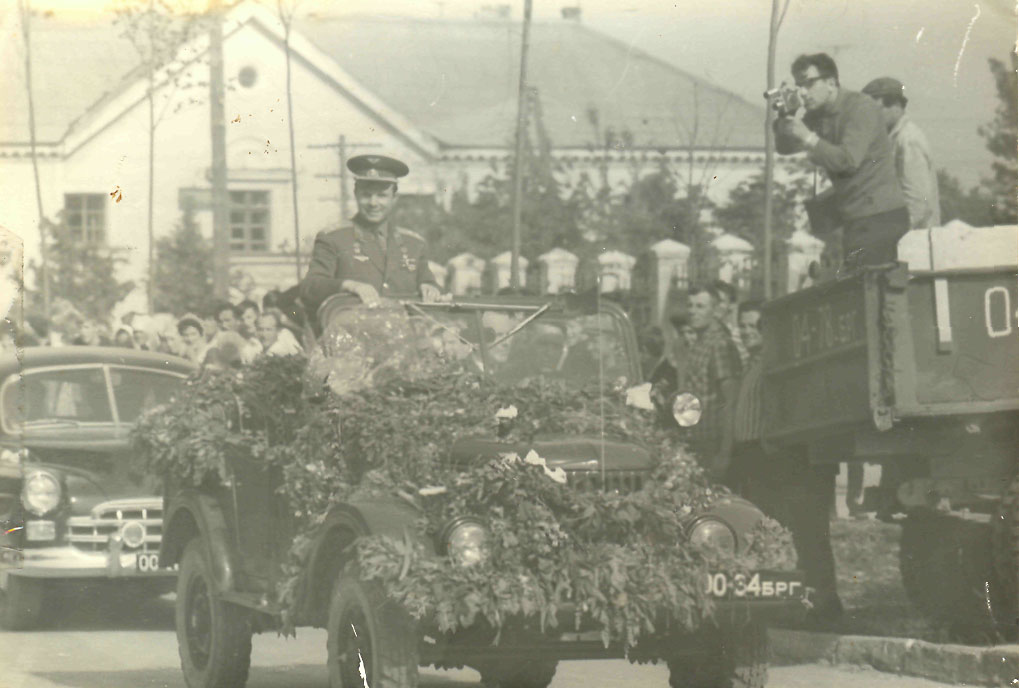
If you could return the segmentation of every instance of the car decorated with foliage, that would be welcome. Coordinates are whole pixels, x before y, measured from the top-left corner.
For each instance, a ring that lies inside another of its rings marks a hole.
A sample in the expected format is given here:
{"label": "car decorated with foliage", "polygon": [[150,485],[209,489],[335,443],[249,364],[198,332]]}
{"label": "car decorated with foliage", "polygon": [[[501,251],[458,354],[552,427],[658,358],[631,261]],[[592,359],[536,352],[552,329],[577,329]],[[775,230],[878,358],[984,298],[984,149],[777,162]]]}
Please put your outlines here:
{"label": "car decorated with foliage", "polygon": [[158,558],[162,521],[162,504],[157,487],[132,449],[129,433],[141,412],[167,403],[194,369],[187,361],[171,356],[118,348],[90,347],[31,347],[7,354],[0,361],[0,517],[4,523],[0,559],[0,624],[9,629],[33,627],[41,618],[52,586],[66,581],[126,581],[156,590],[171,589],[175,572],[159,567]]}
{"label": "car decorated with foliage", "polygon": [[805,589],[790,563],[789,535],[749,503],[711,485],[671,431],[662,427],[642,388],[634,332],[616,305],[572,296],[544,300],[500,297],[447,304],[400,303],[377,309],[323,308],[321,346],[309,357],[263,358],[239,372],[224,371],[190,382],[175,405],[140,422],[136,439],[154,470],[166,475],[166,526],[160,552],[163,567],[179,565],[176,623],[183,672],[189,687],[240,686],[247,680],[253,632],[314,626],[327,628],[330,686],[408,687],[416,685],[418,666],[475,667],[487,685],[541,688],[550,684],[559,660],[614,657],[669,662],[672,686],[763,686],[766,679],[766,620],[804,609]]}

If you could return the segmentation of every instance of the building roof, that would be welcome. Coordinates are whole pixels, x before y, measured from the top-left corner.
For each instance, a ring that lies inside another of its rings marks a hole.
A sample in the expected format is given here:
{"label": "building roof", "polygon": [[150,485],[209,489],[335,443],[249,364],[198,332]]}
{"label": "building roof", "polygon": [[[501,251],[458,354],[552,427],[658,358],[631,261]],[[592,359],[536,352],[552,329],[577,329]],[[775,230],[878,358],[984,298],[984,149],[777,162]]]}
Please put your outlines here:
{"label": "building roof", "polygon": [[[632,133],[634,147],[654,148],[749,149],[763,149],[764,110],[723,89],[573,20],[532,24],[527,81],[538,90],[546,130],[554,147],[591,147],[599,140],[589,113],[596,109],[603,141],[606,130]],[[306,18],[298,23],[298,30],[338,62],[343,69],[446,146],[506,147],[512,144],[517,108],[521,24],[503,20],[448,20],[372,17]],[[700,115],[697,136],[689,133],[697,109]]]}
{"label": "building roof", "polygon": [[[130,42],[120,36],[121,29],[113,24],[112,15],[108,21],[66,21],[49,14],[33,17],[31,28],[32,76],[37,141],[41,144],[57,143],[63,138],[73,123],[107,94],[119,86],[123,78],[139,64],[139,58]],[[0,112],[0,143],[25,143],[29,141],[28,110],[23,39],[15,11],[9,11],[4,18],[3,30],[12,39],[0,42],[0,89],[4,102]]]}
{"label": "building roof", "polygon": [[[755,150],[763,148],[764,109],[654,57],[572,20],[533,24],[528,72],[530,84],[536,88],[548,137],[555,148],[591,148],[611,130],[618,136],[628,131],[634,147],[654,150],[682,148]],[[376,17],[300,18],[294,29],[382,102],[448,148],[505,148],[511,145],[516,119],[521,24],[503,20],[434,20]],[[127,82],[140,77],[137,53],[112,19],[70,22],[49,14],[32,19],[33,88],[38,142],[58,143],[79,119],[102,105]],[[15,11],[2,18],[7,35],[16,37],[0,46],[0,91],[6,99],[0,111],[0,144],[28,142],[28,113],[23,62],[24,48]],[[696,136],[691,132],[696,113],[699,124]]]}

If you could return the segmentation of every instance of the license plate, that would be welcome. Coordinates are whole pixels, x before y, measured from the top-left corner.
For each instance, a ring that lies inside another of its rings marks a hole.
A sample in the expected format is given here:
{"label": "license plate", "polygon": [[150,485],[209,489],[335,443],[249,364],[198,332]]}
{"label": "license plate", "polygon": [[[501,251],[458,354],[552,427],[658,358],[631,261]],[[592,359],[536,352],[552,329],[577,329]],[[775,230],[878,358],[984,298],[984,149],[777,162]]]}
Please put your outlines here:
{"label": "license plate", "polygon": [[136,570],[140,573],[156,573],[162,570],[159,565],[159,555],[156,553],[140,553],[136,555]]}
{"label": "license plate", "polygon": [[738,574],[732,575],[720,572],[706,574],[706,593],[714,598],[779,599],[798,598],[804,596],[805,590],[803,582],[789,572],[758,571],[750,574]]}

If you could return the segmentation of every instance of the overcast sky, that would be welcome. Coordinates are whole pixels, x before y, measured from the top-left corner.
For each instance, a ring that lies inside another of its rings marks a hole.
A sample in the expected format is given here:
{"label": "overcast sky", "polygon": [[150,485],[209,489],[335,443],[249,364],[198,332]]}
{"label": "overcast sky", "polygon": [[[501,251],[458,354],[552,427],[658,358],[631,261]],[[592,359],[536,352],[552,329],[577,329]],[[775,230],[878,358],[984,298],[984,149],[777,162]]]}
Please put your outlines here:
{"label": "overcast sky", "polygon": [[[801,52],[827,51],[837,59],[844,87],[857,90],[875,76],[894,76],[904,82],[910,102],[907,110],[929,137],[937,163],[971,185],[990,172],[990,158],[976,129],[992,118],[998,100],[986,60],[993,56],[1006,62],[1017,35],[1015,5],[1003,0],[792,0],[780,33],[777,68],[778,80],[789,79],[788,64]],[[562,5],[581,5],[583,23],[729,89],[747,99],[759,102],[765,85],[770,2],[766,0],[685,0],[676,3],[659,0],[535,0],[534,16],[537,21],[559,21]],[[384,14],[426,17],[471,18],[487,5],[509,4],[516,19],[522,18],[522,0],[298,0],[299,11],[338,14]],[[95,10],[111,7],[110,0],[32,0],[33,7],[80,11],[86,5]]]}

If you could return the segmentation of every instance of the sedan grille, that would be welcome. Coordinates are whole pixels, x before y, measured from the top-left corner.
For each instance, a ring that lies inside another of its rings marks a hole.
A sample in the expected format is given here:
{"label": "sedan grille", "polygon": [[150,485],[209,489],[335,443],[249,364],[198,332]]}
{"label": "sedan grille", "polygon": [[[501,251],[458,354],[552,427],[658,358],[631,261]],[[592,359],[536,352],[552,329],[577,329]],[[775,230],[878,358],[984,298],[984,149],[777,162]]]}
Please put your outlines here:
{"label": "sedan grille", "polygon": [[638,491],[642,488],[647,475],[647,471],[605,471],[604,487],[602,481],[602,472],[595,470],[573,470],[567,472],[567,484],[576,489],[587,492],[602,491],[626,494]]}
{"label": "sedan grille", "polygon": [[162,534],[162,500],[158,498],[116,500],[102,503],[93,508],[89,516],[69,517],[67,524],[69,543],[80,550],[91,552],[107,552],[110,536],[120,533],[125,525],[134,522],[145,528],[141,544],[132,547],[127,541],[122,544],[122,552],[158,552]]}

